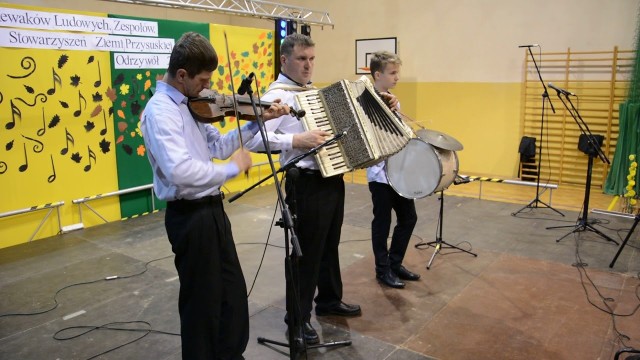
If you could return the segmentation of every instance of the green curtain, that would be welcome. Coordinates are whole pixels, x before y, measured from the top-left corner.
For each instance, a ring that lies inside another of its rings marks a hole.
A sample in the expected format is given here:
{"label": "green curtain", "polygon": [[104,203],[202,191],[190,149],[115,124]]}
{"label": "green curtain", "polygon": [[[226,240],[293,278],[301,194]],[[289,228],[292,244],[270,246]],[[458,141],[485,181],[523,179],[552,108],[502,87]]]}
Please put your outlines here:
{"label": "green curtain", "polygon": [[[626,191],[627,179],[630,164],[629,155],[636,154],[636,159],[638,158],[639,148],[639,137],[640,105],[639,101],[634,103],[629,100],[619,106],[619,136],[613,160],[607,176],[604,192],[611,195],[624,195]],[[640,174],[636,173],[636,183],[635,187],[636,193],[640,193],[638,177]]]}
{"label": "green curtain", "polygon": [[[630,81],[628,97],[626,101],[619,106],[619,135],[613,159],[605,183],[604,192],[611,195],[624,195],[626,191],[627,179],[630,164],[629,155],[636,154],[636,161],[640,162],[638,158],[639,148],[639,142],[638,140],[640,128],[639,124],[640,120],[640,56],[639,52],[640,48],[640,22],[636,29],[635,59]],[[640,176],[640,171],[636,175],[635,192],[640,195],[640,182],[637,180]]]}

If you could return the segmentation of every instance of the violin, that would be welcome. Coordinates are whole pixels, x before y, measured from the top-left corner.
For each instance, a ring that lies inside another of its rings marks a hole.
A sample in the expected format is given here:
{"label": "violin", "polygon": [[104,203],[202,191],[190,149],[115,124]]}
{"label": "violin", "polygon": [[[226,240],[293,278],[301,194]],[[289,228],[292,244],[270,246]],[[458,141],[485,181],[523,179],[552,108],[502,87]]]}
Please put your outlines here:
{"label": "violin", "polygon": [[[211,95],[200,97],[189,98],[187,104],[188,108],[195,120],[204,123],[212,123],[222,121],[225,117],[236,116],[236,109],[237,108],[238,117],[243,120],[248,120],[252,121],[256,120],[250,97],[246,95],[245,96],[235,95],[236,102],[236,108],[234,109],[233,96],[216,93],[212,93]],[[305,116],[305,110],[297,111],[291,108],[289,113],[299,119]],[[269,102],[260,102],[254,97],[255,103],[265,109],[267,109],[273,104]]]}

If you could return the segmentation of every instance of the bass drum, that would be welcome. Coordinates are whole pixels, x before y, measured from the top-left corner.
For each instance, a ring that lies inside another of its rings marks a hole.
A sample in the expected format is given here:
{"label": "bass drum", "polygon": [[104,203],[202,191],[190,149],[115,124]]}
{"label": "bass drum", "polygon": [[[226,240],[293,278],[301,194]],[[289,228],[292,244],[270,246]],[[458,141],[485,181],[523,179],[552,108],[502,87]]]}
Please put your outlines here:
{"label": "bass drum", "polygon": [[401,151],[386,160],[386,174],[389,185],[400,195],[406,198],[413,199],[422,198],[444,190],[449,187],[456,177],[458,170],[458,160],[456,152],[436,147],[418,138],[412,138]]}

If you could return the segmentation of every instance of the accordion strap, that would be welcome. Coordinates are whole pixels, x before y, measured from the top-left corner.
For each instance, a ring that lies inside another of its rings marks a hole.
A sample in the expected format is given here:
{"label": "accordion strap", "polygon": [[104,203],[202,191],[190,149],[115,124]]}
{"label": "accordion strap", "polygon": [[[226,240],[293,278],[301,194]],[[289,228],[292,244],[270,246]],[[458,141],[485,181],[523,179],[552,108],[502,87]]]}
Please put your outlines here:
{"label": "accordion strap", "polygon": [[273,90],[277,90],[280,89],[290,91],[299,91],[297,92],[312,90],[316,88],[314,87],[303,87],[295,85],[279,83],[273,83],[269,88],[265,94]]}

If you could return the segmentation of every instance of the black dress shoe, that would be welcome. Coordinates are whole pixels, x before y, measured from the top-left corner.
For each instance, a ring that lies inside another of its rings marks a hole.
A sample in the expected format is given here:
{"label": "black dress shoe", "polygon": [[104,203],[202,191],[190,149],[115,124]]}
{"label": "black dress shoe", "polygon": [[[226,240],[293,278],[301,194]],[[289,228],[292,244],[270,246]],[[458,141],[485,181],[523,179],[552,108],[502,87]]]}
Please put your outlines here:
{"label": "black dress shoe", "polygon": [[402,265],[398,268],[393,270],[398,277],[403,280],[414,281],[418,281],[416,280],[420,279],[420,275],[412,272],[408,270],[403,266]]}
{"label": "black dress shoe", "polygon": [[400,289],[405,287],[405,283],[401,281],[398,277],[393,271],[389,270],[380,275],[376,276],[379,281],[384,284],[390,287]]}
{"label": "black dress shoe", "polygon": [[337,315],[338,316],[357,316],[361,315],[361,309],[359,305],[355,305],[347,304],[341,301],[338,305],[328,308],[324,308],[316,306],[315,311],[316,315],[319,316]]}
{"label": "black dress shoe", "polygon": [[306,343],[311,345],[320,343],[319,342],[319,337],[316,331],[309,322],[305,322],[303,325],[303,332]]}

